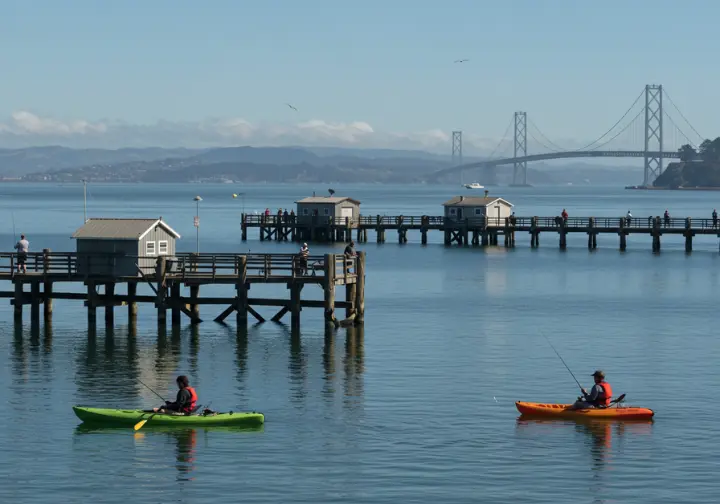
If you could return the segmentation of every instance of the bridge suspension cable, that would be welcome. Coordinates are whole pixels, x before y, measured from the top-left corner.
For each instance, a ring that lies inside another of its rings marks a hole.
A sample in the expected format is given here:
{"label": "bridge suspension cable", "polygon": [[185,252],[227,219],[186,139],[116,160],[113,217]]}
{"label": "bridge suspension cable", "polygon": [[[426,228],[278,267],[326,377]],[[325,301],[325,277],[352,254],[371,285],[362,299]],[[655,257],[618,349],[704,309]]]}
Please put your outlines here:
{"label": "bridge suspension cable", "polygon": [[535,141],[541,145],[545,147],[552,152],[556,152],[567,151],[567,149],[558,145],[549,139],[542,131],[532,120],[528,118],[527,120],[530,126],[534,128],[539,134],[549,145],[554,147],[554,149],[550,147],[544,143],[538,140],[533,136],[531,132],[528,132]]}
{"label": "bridge suspension cable", "polygon": [[509,133],[510,129],[513,125],[513,119],[511,119],[500,141],[493,150],[488,157],[492,159],[498,149],[503,142],[505,142]]}
{"label": "bridge suspension cable", "polygon": [[[573,151],[595,150],[596,149],[590,149],[591,146],[599,142],[611,132],[616,128],[631,111],[642,97],[645,95],[645,89],[643,89],[636,99],[619,120],[609,129],[602,135],[594,141],[578,149],[574,149]],[[641,112],[644,111],[644,106],[641,110]]]}
{"label": "bridge suspension cable", "polygon": [[606,141],[598,145],[591,149],[586,149],[588,150],[595,151],[611,142],[626,131],[629,127],[633,125],[640,116],[645,112],[644,106],[633,118],[630,122],[617,133]]}
{"label": "bridge suspension cable", "polygon": [[[680,109],[676,105],[670,96],[664,88],[663,91],[666,97],[675,110],[679,113],[682,118],[698,137],[701,141],[701,142],[705,140],[705,137],[702,136],[686,118]],[[666,112],[666,114],[670,119],[671,121],[685,137],[689,141],[691,140],[684,134],[679,126],[677,126],[670,116]]]}

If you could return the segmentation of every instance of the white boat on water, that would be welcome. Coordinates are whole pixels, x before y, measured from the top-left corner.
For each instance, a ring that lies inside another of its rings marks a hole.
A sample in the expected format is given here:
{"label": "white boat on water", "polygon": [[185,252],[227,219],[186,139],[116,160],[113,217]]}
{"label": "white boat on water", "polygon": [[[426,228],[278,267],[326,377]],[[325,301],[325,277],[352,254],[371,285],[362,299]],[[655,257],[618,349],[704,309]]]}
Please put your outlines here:
{"label": "white boat on water", "polygon": [[484,189],[484,186],[476,182],[474,182],[472,183],[464,184],[464,187],[468,189]]}

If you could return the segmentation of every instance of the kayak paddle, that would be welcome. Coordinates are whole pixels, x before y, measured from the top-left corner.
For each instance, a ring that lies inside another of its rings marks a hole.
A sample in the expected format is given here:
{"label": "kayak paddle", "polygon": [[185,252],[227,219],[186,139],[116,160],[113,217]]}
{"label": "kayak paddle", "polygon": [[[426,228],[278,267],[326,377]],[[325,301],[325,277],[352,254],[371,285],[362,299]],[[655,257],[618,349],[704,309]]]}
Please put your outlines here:
{"label": "kayak paddle", "polygon": [[[134,425],[134,430],[136,431],[143,427],[147,421],[154,417],[157,412],[151,415],[146,419],[141,420],[141,421]],[[140,380],[138,378],[138,382],[145,386],[147,388],[166,403],[167,403],[166,399],[156,392],[156,391]]]}

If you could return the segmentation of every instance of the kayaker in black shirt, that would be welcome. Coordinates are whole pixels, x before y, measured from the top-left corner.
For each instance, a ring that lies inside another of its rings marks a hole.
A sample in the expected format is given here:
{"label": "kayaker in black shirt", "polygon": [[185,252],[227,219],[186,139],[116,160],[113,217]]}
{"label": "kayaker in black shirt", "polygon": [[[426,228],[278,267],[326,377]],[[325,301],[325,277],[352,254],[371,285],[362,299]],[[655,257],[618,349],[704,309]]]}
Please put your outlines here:
{"label": "kayaker in black shirt", "polygon": [[154,408],[154,412],[170,412],[191,413],[195,408],[198,398],[194,388],[189,386],[189,381],[187,376],[182,375],[177,377],[176,382],[178,386],[179,390],[176,397],[176,401],[173,402],[167,401],[165,405],[159,408]]}

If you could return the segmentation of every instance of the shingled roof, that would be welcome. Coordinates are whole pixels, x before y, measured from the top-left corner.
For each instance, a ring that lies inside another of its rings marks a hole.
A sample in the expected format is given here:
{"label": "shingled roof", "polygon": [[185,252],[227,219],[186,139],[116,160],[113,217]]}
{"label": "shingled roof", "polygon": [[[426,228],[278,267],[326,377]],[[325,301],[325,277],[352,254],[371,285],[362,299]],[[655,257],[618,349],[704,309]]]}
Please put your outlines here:
{"label": "shingled roof", "polygon": [[341,203],[345,201],[349,201],[359,205],[361,201],[358,201],[349,197],[344,197],[330,196],[324,197],[312,196],[296,201],[296,203],[313,204],[336,204]]}
{"label": "shingled roof", "polygon": [[181,236],[161,219],[114,218],[91,218],[71,236],[72,238],[79,239],[136,240],[140,240],[158,224],[177,239]]}
{"label": "shingled roof", "polygon": [[512,204],[502,198],[496,197],[487,197],[465,196],[457,196],[443,203],[443,206],[460,206],[477,207],[488,206],[493,203],[500,201],[512,207]]}

